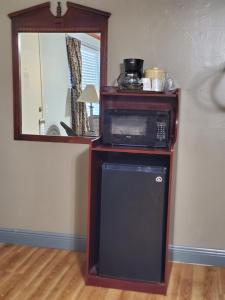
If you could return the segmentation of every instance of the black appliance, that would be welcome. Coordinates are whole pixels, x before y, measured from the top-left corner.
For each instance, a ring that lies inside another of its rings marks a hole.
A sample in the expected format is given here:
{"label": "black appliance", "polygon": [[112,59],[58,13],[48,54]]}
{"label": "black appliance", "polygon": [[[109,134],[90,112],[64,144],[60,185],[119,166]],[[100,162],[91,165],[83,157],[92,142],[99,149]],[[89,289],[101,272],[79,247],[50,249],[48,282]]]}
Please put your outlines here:
{"label": "black appliance", "polygon": [[140,59],[131,58],[127,59],[124,59],[123,62],[124,71],[120,74],[117,80],[118,81],[118,85],[120,89],[142,89],[142,81],[141,81],[143,73],[143,66],[144,60]]}
{"label": "black appliance", "polygon": [[166,230],[167,194],[167,167],[161,166],[151,166],[115,163],[103,163],[102,168],[101,203],[100,232],[99,263],[99,274],[103,276],[127,280],[160,282],[164,281],[165,254]]}
{"label": "black appliance", "polygon": [[127,146],[138,146],[158,148],[168,148],[170,144],[171,140],[170,133],[170,117],[171,113],[170,110],[166,110],[162,111],[158,110],[151,110],[127,109],[123,109],[105,108],[103,116],[103,127],[102,125],[103,133],[103,138],[102,142],[105,144]]}

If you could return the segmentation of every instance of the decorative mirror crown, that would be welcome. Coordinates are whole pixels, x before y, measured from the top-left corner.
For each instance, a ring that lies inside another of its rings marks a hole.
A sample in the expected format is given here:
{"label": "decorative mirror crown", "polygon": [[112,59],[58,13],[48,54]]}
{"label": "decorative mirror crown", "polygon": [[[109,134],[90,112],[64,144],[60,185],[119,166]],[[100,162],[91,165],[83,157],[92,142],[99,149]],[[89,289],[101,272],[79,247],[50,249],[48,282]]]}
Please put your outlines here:
{"label": "decorative mirror crown", "polygon": [[61,2],[57,2],[57,17],[61,17],[62,15],[62,11]]}

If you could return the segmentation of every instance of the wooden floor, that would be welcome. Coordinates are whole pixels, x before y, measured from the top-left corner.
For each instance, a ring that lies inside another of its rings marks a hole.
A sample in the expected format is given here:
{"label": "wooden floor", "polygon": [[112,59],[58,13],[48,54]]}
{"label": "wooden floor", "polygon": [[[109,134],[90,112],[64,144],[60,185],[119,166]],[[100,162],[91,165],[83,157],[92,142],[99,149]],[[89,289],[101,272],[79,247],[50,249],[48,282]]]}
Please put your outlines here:
{"label": "wooden floor", "polygon": [[93,300],[179,300],[202,300],[225,300],[225,268],[207,267],[203,266],[179,264],[173,264],[172,272],[168,292],[166,297],[162,296],[118,290],[91,287],[85,286],[83,276],[85,261],[85,255],[82,253],[76,253],[68,251],[52,249],[25,247],[27,246],[7,245],[0,245],[0,299],[21,300],[31,299],[34,300],[65,300],[63,299],[72,300],[84,300],[88,299]]}

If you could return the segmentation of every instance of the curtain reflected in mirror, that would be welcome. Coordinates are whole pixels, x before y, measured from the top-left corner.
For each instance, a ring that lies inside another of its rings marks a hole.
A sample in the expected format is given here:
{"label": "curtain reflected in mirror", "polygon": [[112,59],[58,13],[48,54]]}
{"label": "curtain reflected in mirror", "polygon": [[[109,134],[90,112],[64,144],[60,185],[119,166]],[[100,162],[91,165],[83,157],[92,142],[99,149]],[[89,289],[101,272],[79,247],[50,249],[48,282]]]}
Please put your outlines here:
{"label": "curtain reflected in mirror", "polygon": [[21,80],[22,126],[22,134],[42,135],[79,136],[99,136],[99,98],[100,76],[100,54],[101,38],[100,33],[19,33],[20,75]]}

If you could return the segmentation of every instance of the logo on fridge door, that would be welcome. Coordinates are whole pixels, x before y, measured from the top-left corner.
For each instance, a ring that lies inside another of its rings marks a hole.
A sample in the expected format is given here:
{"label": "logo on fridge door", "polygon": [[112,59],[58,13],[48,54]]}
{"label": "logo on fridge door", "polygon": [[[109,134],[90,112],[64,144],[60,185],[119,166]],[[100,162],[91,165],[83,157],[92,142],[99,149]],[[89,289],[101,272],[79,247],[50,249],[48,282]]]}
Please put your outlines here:
{"label": "logo on fridge door", "polygon": [[163,180],[161,176],[157,176],[159,177],[156,177],[156,181],[157,183],[161,183]]}

